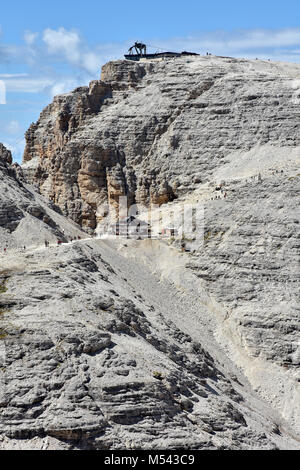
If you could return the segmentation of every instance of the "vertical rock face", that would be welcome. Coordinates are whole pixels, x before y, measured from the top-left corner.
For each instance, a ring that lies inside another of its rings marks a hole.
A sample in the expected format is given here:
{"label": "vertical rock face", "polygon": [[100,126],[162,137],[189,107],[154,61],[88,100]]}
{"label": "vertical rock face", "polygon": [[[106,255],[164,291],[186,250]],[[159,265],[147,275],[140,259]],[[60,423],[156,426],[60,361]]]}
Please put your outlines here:
{"label": "vertical rock face", "polygon": [[66,236],[84,235],[81,229],[72,221],[68,221],[60,214],[60,210],[52,204],[47,201],[31,187],[25,183],[24,176],[20,166],[16,163],[12,164],[12,156],[10,151],[5,148],[3,144],[0,144],[0,254],[5,247],[9,249],[43,243],[44,239],[49,241],[66,240]]}
{"label": "vertical rock face", "polygon": [[11,164],[12,162],[12,155],[10,151],[1,143],[0,144],[0,159],[6,163]]}
{"label": "vertical rock face", "polygon": [[97,224],[97,208],[108,202],[116,206],[118,195],[128,195],[129,201],[144,204],[167,202],[196,188],[200,183],[211,180],[215,172],[234,151],[246,152],[255,147],[271,143],[276,147],[297,147],[300,138],[297,129],[297,104],[295,100],[295,80],[300,69],[298,65],[209,57],[194,57],[155,63],[133,63],[129,61],[110,62],[103,67],[101,81],[93,81],[89,87],[78,88],[71,93],[56,97],[51,105],[43,111],[37,123],[32,125],[26,135],[27,144],[24,155],[24,172],[29,166],[31,178],[39,185],[41,193],[49,197],[69,216],[86,228],[94,230]]}
{"label": "vertical rock face", "polygon": [[[90,86],[76,89],[72,94],[60,96],[54,99],[53,103],[44,110],[37,124],[32,124],[26,134],[27,143],[24,154],[25,172],[29,168],[34,181],[38,182],[41,192],[51,200],[58,203],[65,213],[84,226],[94,226],[95,216],[94,211],[101,182],[102,171],[97,162],[90,158],[91,150],[87,150],[84,155],[83,145],[78,147],[76,143],[72,144],[72,157],[65,154],[65,148],[71,143],[73,134],[92,116],[99,112],[104,98],[111,96],[111,87],[100,81],[93,81]],[[33,172],[32,165],[25,165],[32,160],[40,162]]]}

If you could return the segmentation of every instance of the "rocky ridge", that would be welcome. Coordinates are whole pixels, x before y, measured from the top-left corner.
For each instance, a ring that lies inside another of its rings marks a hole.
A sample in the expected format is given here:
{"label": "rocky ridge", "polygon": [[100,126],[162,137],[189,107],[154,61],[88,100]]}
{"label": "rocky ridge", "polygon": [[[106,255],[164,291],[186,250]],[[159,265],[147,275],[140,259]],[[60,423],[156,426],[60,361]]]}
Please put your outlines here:
{"label": "rocky ridge", "polygon": [[71,237],[87,235],[74,222],[65,218],[62,214],[60,209],[42,196],[30,185],[26,183],[23,172],[20,166],[16,163],[12,164],[12,156],[10,151],[0,144],[0,250],[3,252],[4,248],[12,249],[23,248],[24,246],[39,245],[45,241],[54,242],[58,240],[65,241]]}
{"label": "rocky ridge", "polygon": [[24,155],[24,172],[30,161],[35,170],[32,179],[39,186],[41,193],[53,200],[63,212],[88,230],[94,230],[103,215],[102,205],[116,205],[119,195],[127,195],[129,202],[147,205],[151,203],[166,203],[195,189],[201,184],[214,179],[214,174],[236,152],[246,152],[257,146],[262,146],[271,142],[274,147],[291,149],[299,146],[298,81],[299,69],[298,65],[201,56],[190,58],[144,63],[125,61],[110,62],[103,67],[100,81],[92,81],[90,86],[77,89],[73,92],[59,96],[43,111],[38,122],[32,125],[26,136],[27,143]]}

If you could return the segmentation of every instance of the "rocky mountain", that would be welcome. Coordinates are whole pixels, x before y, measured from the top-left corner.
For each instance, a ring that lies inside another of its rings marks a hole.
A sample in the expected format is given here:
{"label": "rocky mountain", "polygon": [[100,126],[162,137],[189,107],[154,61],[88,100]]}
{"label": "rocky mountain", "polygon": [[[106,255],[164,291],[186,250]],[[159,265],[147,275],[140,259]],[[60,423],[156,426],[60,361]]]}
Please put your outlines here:
{"label": "rocky mountain", "polygon": [[26,246],[41,244],[46,240],[50,242],[56,242],[57,240],[66,241],[71,237],[87,235],[72,221],[67,219],[62,215],[61,210],[48,200],[42,196],[31,186],[26,183],[23,172],[20,166],[16,163],[12,164],[12,156],[10,151],[0,144],[0,251],[3,252],[5,248],[12,249],[22,249]]}
{"label": "rocky mountain", "polygon": [[127,195],[130,203],[167,203],[204,183],[214,179],[214,174],[230,159],[238,159],[241,153],[270,144],[284,153],[299,147],[299,66],[295,65],[227,58],[204,57],[200,56],[152,63],[124,61],[110,62],[103,67],[100,81],[93,81],[89,87],[77,88],[74,92],[59,96],[43,111],[38,122],[32,125],[27,133],[24,161],[43,194],[55,202],[65,214],[87,229],[94,230],[99,222],[97,211],[102,215],[101,205],[107,203],[116,204],[119,195]]}
{"label": "rocky mountain", "polygon": [[[158,62],[112,62],[103,67],[101,80],[54,99],[27,133],[27,141],[22,168],[11,165],[11,155],[1,146],[0,176],[0,238],[10,248],[0,256],[0,448],[77,449],[300,449],[300,442],[299,199],[299,65],[201,56]],[[185,251],[181,250],[182,238],[130,240],[120,238],[90,239],[75,223],[91,234],[100,225],[106,206],[117,207],[121,195],[127,195],[130,203],[160,204],[152,213],[153,230],[157,234],[161,217],[179,214],[185,203],[201,209],[203,235],[196,243],[184,234]],[[17,248],[25,233],[32,240],[24,252]],[[74,238],[74,231],[83,239],[57,246],[56,240]],[[50,237],[50,247],[44,247],[44,238]]]}

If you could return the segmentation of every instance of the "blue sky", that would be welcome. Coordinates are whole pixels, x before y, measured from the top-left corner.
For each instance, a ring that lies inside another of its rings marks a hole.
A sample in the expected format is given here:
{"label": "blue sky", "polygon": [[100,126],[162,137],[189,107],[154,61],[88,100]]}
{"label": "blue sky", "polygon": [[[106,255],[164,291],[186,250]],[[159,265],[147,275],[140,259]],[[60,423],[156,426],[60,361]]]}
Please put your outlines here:
{"label": "blue sky", "polygon": [[42,108],[50,102],[55,94],[65,92],[99,77],[101,66],[108,60],[121,58],[131,44],[138,39],[149,45],[178,51],[189,50],[204,54],[208,51],[214,54],[300,62],[300,0],[259,0],[246,1],[224,0],[220,1],[184,0],[154,0],[147,2],[132,0],[97,0],[83,1],[55,0],[42,2],[34,0],[14,0],[1,5],[0,30],[0,103],[4,102],[4,84],[6,89],[5,104],[0,104],[0,141],[12,149],[16,160],[20,161],[24,145],[24,133],[31,123],[37,120]]}

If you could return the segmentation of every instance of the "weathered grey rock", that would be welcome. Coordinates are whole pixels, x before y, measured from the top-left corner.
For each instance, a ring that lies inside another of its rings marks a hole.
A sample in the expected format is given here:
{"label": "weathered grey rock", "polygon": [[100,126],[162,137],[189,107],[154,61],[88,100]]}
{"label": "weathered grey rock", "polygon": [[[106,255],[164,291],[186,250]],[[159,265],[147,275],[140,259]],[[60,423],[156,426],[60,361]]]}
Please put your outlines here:
{"label": "weathered grey rock", "polygon": [[[299,347],[299,129],[297,93],[299,65],[203,57],[155,63],[112,62],[103,67],[102,80],[55,99],[28,132],[22,175],[0,158],[0,240],[10,244],[7,253],[0,256],[0,448],[10,448],[167,449],[299,449],[300,436]],[[204,240],[185,239],[187,253],[181,253],[181,240],[88,240],[46,249],[42,245],[46,236],[71,236],[76,227],[49,206],[46,200],[21,179],[25,177],[58,206],[62,212],[92,232],[100,220],[97,212],[106,202],[117,208],[119,195],[127,195],[130,202],[158,202],[165,213],[179,212],[182,203],[197,204],[204,208]],[[34,246],[21,253],[12,251],[26,235]]]}
{"label": "weathered grey rock", "polygon": [[89,230],[95,229],[98,221],[97,209],[107,202],[116,206],[118,196],[127,194],[130,203],[165,203],[185,194],[204,182],[210,181],[217,169],[222,168],[227,157],[235,151],[245,152],[258,145],[262,146],[270,142],[277,148],[294,148],[299,145],[298,106],[295,96],[296,79],[299,75],[299,65],[199,56],[153,63],[136,63],[129,61],[110,62],[102,68],[102,81],[94,81],[90,85],[58,97],[42,113],[39,120],[28,130],[24,162],[35,161],[36,174],[31,176],[38,185],[42,193],[53,200],[65,214]]}
{"label": "weathered grey rock", "polygon": [[[241,374],[220,360],[220,356],[213,346],[209,354],[198,340],[198,327],[190,322],[197,309],[186,310],[186,301],[167,281],[158,282],[150,269],[126,258],[126,253],[118,254],[112,242],[90,241],[22,254],[16,259],[11,253],[1,259],[1,277],[5,292],[0,293],[1,329],[0,339],[1,353],[0,448],[16,448],[22,438],[21,448],[49,448],[102,449],[176,449],[257,449],[296,448],[298,443],[288,436],[288,424],[253,393]],[[186,311],[185,324],[193,336],[177,327],[176,311]],[[174,311],[174,324],[169,307],[170,300]],[[123,280],[124,268],[128,273],[128,281]],[[154,304],[149,306],[149,297]]]}
{"label": "weathered grey rock", "polygon": [[12,156],[11,151],[9,151],[1,142],[0,144],[0,159],[6,163],[9,164],[13,163],[12,162]]}
{"label": "weathered grey rock", "polygon": [[22,249],[24,246],[39,245],[43,244],[45,240],[53,243],[58,240],[65,241],[76,236],[83,237],[87,235],[74,222],[63,217],[59,208],[36,192],[34,188],[25,182],[23,173],[20,166],[12,163],[11,153],[4,148],[1,143],[0,148],[2,151],[2,158],[0,155],[0,252],[3,252],[4,248]]}

